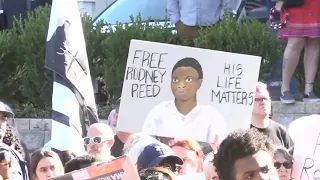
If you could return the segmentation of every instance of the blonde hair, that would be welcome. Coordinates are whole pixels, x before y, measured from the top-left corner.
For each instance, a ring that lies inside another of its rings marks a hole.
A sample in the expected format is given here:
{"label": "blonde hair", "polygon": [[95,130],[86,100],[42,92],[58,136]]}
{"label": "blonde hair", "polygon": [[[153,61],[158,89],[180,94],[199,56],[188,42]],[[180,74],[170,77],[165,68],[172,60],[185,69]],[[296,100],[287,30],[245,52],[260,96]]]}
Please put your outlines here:
{"label": "blonde hair", "polygon": [[124,145],[123,150],[123,154],[128,154],[129,152],[134,146],[135,145],[139,142],[142,141],[155,141],[156,139],[151,136],[141,133],[134,133],[136,134],[132,134],[128,139]]}

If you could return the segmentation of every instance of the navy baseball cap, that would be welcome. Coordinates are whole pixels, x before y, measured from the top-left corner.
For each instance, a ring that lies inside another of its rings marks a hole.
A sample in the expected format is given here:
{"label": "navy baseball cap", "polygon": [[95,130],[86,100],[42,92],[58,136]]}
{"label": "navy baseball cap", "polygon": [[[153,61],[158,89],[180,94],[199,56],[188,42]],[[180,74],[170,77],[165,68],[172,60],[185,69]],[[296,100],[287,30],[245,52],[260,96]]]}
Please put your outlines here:
{"label": "navy baseball cap", "polygon": [[145,147],[141,153],[138,158],[137,163],[138,168],[143,168],[154,167],[161,163],[161,162],[165,160],[169,160],[169,159],[176,164],[181,165],[183,165],[183,160],[174,154],[170,147],[164,144],[160,143],[152,143]]}

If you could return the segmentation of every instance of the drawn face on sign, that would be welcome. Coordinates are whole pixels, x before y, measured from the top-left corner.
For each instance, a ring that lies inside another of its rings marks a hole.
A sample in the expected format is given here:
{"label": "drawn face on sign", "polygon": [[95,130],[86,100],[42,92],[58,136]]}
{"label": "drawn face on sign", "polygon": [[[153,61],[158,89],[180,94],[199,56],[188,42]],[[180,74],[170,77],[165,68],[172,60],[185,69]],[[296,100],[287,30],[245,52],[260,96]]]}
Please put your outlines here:
{"label": "drawn face on sign", "polygon": [[175,97],[176,100],[185,101],[196,97],[196,94],[201,85],[203,77],[203,74],[201,66],[198,61],[192,58],[185,58],[177,62],[172,71],[171,84],[171,88],[172,92]]}

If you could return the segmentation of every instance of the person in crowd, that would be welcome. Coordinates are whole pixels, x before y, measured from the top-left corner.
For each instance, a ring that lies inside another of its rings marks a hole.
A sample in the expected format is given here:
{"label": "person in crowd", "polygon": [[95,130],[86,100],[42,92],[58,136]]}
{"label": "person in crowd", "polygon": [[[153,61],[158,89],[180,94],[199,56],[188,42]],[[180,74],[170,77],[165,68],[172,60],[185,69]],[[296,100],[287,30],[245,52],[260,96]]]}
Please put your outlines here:
{"label": "person in crowd", "polygon": [[160,143],[160,142],[151,136],[144,134],[140,133],[136,133],[129,137],[128,141],[125,143],[124,147],[123,154],[128,155],[133,163],[136,164],[141,153],[146,146],[153,143]]}
{"label": "person in crowd", "polygon": [[91,125],[88,129],[87,137],[85,138],[84,139],[84,144],[86,147],[87,153],[93,156],[106,162],[110,161],[111,160],[115,158],[111,155],[111,147],[113,146],[114,142],[114,135],[113,131],[109,125],[102,123],[96,123]]}
{"label": "person in crowd", "polygon": [[200,146],[196,141],[190,140],[174,140],[170,142],[170,146],[174,153],[182,159],[184,163],[183,164],[180,168],[179,170],[179,174],[182,175],[197,173],[201,173],[203,171],[203,167],[204,155]]}
{"label": "person in crowd", "polygon": [[167,9],[169,18],[172,24],[176,27],[178,35],[182,37],[191,38],[197,37],[199,34],[199,30],[215,24],[221,19],[223,18],[224,10],[228,10],[232,9],[232,5],[230,0],[221,0],[217,1],[207,0],[167,0]]}
{"label": "person in crowd", "polygon": [[[8,152],[11,156],[11,160],[10,175],[10,179],[19,179],[28,180],[29,178],[29,173],[28,168],[26,164],[26,162],[23,156],[22,157],[23,152],[20,144],[20,152],[16,151],[14,147],[19,143],[19,141],[15,141],[14,135],[11,130],[11,134],[10,131],[7,131],[9,126],[8,125],[8,118],[13,118],[14,114],[9,106],[0,101],[0,148]],[[7,136],[6,140],[4,140],[6,134]],[[10,134],[11,139],[10,137],[9,139],[9,134]]]}
{"label": "person in crowd", "polygon": [[13,178],[11,177],[10,176],[10,171],[12,171],[11,158],[10,152],[6,151],[5,149],[1,149],[0,152],[0,173],[1,177],[5,180],[10,180],[10,178]]}
{"label": "person in crowd", "polygon": [[160,143],[153,143],[146,146],[145,147],[139,156],[137,161],[137,165],[138,169],[140,169],[152,167],[156,167],[160,166],[161,167],[165,167],[176,173],[178,173],[179,169],[179,165],[183,165],[183,160],[174,154],[174,153],[170,148],[170,147],[164,144]]}
{"label": "person in crowd", "polygon": [[[314,88],[315,78],[318,70],[318,66],[320,46],[320,4],[316,3],[312,0],[304,0],[303,6],[295,7],[288,7],[287,3],[291,1],[278,0],[276,7],[281,13],[281,22],[286,23],[279,31],[278,38],[287,42],[283,57],[282,83],[281,90],[282,95],[279,100],[286,104],[295,103],[294,97],[290,91],[290,82],[298,64],[303,48],[304,50],[304,61],[305,81],[305,85],[303,101],[306,102],[319,102],[320,100],[314,93]],[[287,7],[283,7],[285,4]]]}
{"label": "person in crowd", "polygon": [[44,180],[57,176],[63,175],[64,173],[64,169],[61,161],[57,153],[54,152],[49,150],[44,149],[40,149],[36,151],[31,155],[31,163],[30,168],[31,166],[32,179],[35,180]]}
{"label": "person in crowd", "polygon": [[280,124],[270,119],[269,116],[271,112],[271,99],[269,93],[267,89],[267,85],[261,82],[258,82],[256,86],[256,90],[255,97],[253,105],[253,109],[251,123],[251,128],[255,128],[256,129],[271,139],[275,145],[279,146],[283,146],[287,148],[288,149],[292,147],[293,147],[293,143],[286,128]]}
{"label": "person in crowd", "polygon": [[111,127],[114,132],[115,135],[117,132],[116,128],[117,122],[114,120],[116,120],[118,115],[117,116],[116,109],[113,109],[109,114],[107,121],[107,124]]}
{"label": "person in crowd", "polygon": [[216,169],[218,175],[221,180],[243,180],[247,179],[256,180],[278,180],[279,178],[276,169],[273,164],[274,150],[274,146],[270,140],[264,135],[255,129],[250,129],[248,130],[241,130],[230,133],[222,142],[219,147],[218,151],[214,158],[214,162]]}
{"label": "person in crowd", "polygon": [[30,170],[30,165],[31,161],[30,158],[30,154],[26,145],[24,142],[21,142],[21,145],[23,149],[25,157],[24,160],[25,158],[26,165],[28,172],[28,177],[32,177],[29,175],[31,175]]}
{"label": "person in crowd", "polygon": [[152,167],[150,168],[146,168],[139,171],[140,180],[174,180],[176,179],[176,175],[173,172],[166,168],[162,167]]}
{"label": "person in crowd", "polygon": [[10,146],[20,153],[24,159],[25,157],[26,159],[26,156],[22,146],[22,141],[21,143],[18,137],[15,133],[12,126],[8,124],[7,124],[5,135],[3,139],[3,142],[9,146]]}
{"label": "person in crowd", "polygon": [[145,146],[151,144],[151,142],[158,142],[155,138],[149,135],[141,133],[134,133],[134,134],[130,136],[124,145],[123,152],[123,154],[128,154],[133,148],[136,144],[141,143],[139,144],[144,144]]}
{"label": "person in crowd", "polygon": [[214,153],[212,152],[208,154],[205,158],[203,165],[203,169],[206,179],[207,180],[219,180],[219,178],[216,172],[216,170],[215,166],[213,162],[214,157]]}
{"label": "person in crowd", "polygon": [[[114,144],[111,149],[111,155],[115,157],[119,157],[123,155],[123,151],[124,145],[128,139],[133,133],[118,131],[114,137]],[[116,127],[118,119],[119,110],[121,98],[120,97],[116,103],[116,111],[114,115],[114,120],[113,120],[115,127]]]}
{"label": "person in crowd", "polygon": [[8,121],[10,118],[13,122],[14,120],[14,114],[11,108],[6,104],[0,101],[0,106],[2,106],[2,108],[0,110],[0,116],[5,118],[6,120],[6,122],[2,125],[6,126],[4,131],[5,131],[4,137],[2,139],[3,143],[8,144],[6,145],[10,146],[22,155],[23,158],[25,158],[25,156],[23,148],[19,139],[16,133],[18,132],[16,131],[15,131],[13,127]]}
{"label": "person in crowd", "polygon": [[110,112],[107,120],[109,126],[113,129],[115,135],[116,134],[117,134],[116,126],[117,126],[118,117],[118,113],[119,111],[121,98],[120,98],[116,101],[115,106],[115,108]]}
{"label": "person in crowd", "polygon": [[198,60],[190,57],[186,57],[177,62],[172,69],[171,76],[171,90],[175,100],[166,101],[162,102],[153,108],[148,114],[143,125],[142,132],[153,135],[161,136],[176,137],[187,139],[192,139],[203,142],[214,143],[217,135],[221,140],[226,136],[227,130],[227,125],[225,119],[221,113],[212,106],[199,104],[197,100],[197,93],[201,86],[204,77],[202,67]]}
{"label": "person in crowd", "polygon": [[274,165],[276,168],[278,172],[279,178],[279,180],[290,180],[292,179],[291,174],[292,176],[292,169],[294,161],[293,157],[289,152],[288,150],[283,147],[277,147],[274,153]]}
{"label": "person in crowd", "polygon": [[66,151],[62,151],[58,153],[59,156],[63,166],[65,166],[67,162],[68,162],[76,157],[75,153],[71,152],[73,151],[67,150]]}
{"label": "person in crowd", "polygon": [[65,173],[67,173],[78,170],[92,166],[103,162],[97,158],[90,155],[83,155],[73,158],[73,159],[66,163],[65,168]]}

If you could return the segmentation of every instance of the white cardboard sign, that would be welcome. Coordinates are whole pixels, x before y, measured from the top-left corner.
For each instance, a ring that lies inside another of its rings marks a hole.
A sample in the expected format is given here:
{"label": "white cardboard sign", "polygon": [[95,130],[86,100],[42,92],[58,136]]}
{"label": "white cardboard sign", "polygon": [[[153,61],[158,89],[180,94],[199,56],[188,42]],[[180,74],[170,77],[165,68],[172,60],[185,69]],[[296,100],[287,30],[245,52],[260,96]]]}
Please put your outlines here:
{"label": "white cardboard sign", "polygon": [[255,88],[258,78],[260,66],[261,58],[254,56],[210,50],[143,41],[137,40],[132,40],[130,46],[125,74],[120,107],[119,119],[116,130],[128,132],[143,132],[152,135],[185,139],[192,139],[205,142],[214,142],[217,135],[220,142],[229,132],[237,129],[246,129],[250,127]]}

